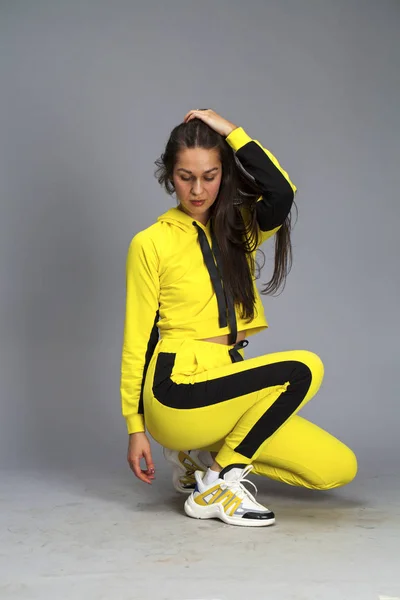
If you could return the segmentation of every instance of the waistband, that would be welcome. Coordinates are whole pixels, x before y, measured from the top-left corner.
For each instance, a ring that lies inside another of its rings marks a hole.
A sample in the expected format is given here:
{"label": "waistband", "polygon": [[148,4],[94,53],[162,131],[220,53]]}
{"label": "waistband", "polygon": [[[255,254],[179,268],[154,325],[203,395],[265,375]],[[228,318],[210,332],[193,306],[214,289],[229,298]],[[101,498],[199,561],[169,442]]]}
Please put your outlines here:
{"label": "waistband", "polygon": [[248,346],[249,342],[247,339],[240,340],[234,344],[230,344],[226,345],[221,343],[187,338],[167,338],[163,339],[161,338],[158,342],[156,349],[159,351],[172,352],[177,352],[183,343],[188,343],[199,344],[203,346],[209,345],[213,347],[214,351],[218,349],[221,353],[228,352],[232,362],[236,362],[244,360],[242,355],[239,353],[239,349],[243,349]]}

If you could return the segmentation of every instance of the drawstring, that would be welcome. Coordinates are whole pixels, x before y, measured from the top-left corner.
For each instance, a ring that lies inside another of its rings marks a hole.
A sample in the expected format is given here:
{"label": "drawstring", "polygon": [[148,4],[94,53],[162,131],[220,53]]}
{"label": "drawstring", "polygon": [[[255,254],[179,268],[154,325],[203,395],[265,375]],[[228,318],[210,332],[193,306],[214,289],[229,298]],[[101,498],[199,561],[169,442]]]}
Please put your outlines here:
{"label": "drawstring", "polygon": [[231,296],[222,288],[223,275],[222,260],[220,250],[211,225],[210,226],[212,245],[212,251],[211,249],[206,234],[195,220],[191,223],[197,228],[200,246],[202,251],[203,257],[211,279],[217,299],[219,318],[219,327],[227,327],[227,320],[226,313],[227,311],[230,330],[228,343],[236,345],[229,351],[232,362],[236,362],[243,359],[238,350],[248,345],[248,340],[243,340],[234,344],[237,336],[237,323],[233,300]]}
{"label": "drawstring", "polygon": [[[237,337],[237,325],[236,316],[235,312],[234,305],[231,295],[227,293],[225,288],[225,296],[228,314],[229,325],[230,327],[229,344],[234,344]],[[210,228],[212,244],[212,250],[214,253],[217,265],[219,269],[222,281],[223,281],[223,274],[222,259],[217,241],[211,223]]]}
{"label": "drawstring", "polygon": [[193,225],[197,226],[199,240],[205,263],[207,267],[217,299],[219,318],[219,326],[222,328],[227,326],[226,309],[223,290],[221,280],[206,236],[204,232],[194,220]]}
{"label": "drawstring", "polygon": [[235,346],[229,350],[229,354],[233,363],[238,362],[243,360],[243,358],[239,352],[238,350],[245,347],[249,344],[249,341],[246,339],[239,341],[235,344]]}

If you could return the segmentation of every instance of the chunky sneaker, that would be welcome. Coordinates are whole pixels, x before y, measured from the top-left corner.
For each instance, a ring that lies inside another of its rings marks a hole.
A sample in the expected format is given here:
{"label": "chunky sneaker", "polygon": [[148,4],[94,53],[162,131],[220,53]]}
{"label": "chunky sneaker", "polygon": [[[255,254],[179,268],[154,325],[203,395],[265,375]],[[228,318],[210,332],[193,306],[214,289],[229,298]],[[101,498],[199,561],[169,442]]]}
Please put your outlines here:
{"label": "chunky sneaker", "polygon": [[[195,488],[196,482],[194,474],[196,470],[204,474],[209,465],[204,462],[204,454],[209,454],[202,451],[195,450],[187,451],[175,451],[165,448],[163,450],[164,457],[173,467],[173,473],[172,475],[174,488],[179,492],[188,494],[192,493]],[[210,454],[210,466],[213,461]],[[203,460],[200,458],[199,453],[202,456]]]}
{"label": "chunky sneaker", "polygon": [[201,519],[218,518],[228,524],[242,526],[268,526],[275,523],[275,514],[257,502],[253,496],[242,483],[244,482],[251,483],[257,492],[256,486],[244,477],[253,469],[253,465],[233,464],[223,469],[218,479],[209,485],[203,484],[203,473],[195,471],[196,485],[195,489],[185,502],[184,507],[185,512],[189,517]]}

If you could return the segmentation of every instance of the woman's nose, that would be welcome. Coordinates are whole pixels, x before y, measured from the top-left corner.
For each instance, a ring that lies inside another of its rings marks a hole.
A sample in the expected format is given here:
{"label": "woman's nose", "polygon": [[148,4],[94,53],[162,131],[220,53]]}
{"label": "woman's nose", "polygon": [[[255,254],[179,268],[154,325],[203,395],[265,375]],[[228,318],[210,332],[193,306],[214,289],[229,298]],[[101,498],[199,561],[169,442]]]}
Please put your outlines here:
{"label": "woman's nose", "polygon": [[196,180],[192,187],[192,193],[198,195],[199,195],[202,190],[202,186],[201,181],[197,180]]}

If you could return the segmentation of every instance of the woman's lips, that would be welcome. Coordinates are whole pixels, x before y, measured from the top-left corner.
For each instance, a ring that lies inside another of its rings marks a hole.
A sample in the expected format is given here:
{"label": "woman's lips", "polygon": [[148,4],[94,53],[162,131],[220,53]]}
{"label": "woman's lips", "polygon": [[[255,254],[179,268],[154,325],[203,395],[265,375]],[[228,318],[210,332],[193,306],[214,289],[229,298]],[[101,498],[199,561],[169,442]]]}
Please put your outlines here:
{"label": "woman's lips", "polygon": [[191,203],[197,206],[198,206],[202,205],[205,201],[206,200],[191,200]]}

